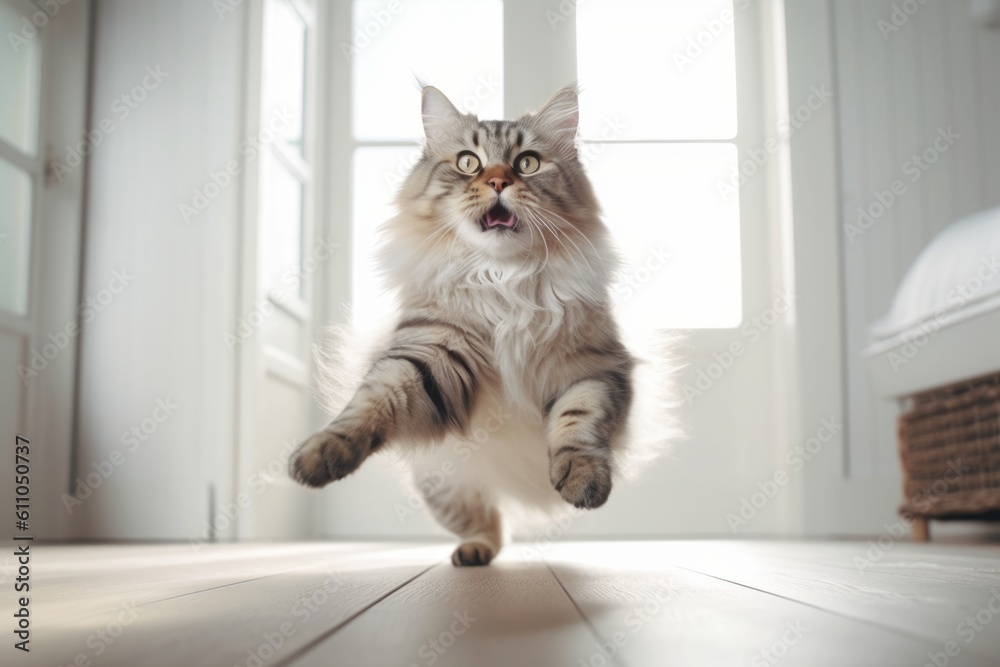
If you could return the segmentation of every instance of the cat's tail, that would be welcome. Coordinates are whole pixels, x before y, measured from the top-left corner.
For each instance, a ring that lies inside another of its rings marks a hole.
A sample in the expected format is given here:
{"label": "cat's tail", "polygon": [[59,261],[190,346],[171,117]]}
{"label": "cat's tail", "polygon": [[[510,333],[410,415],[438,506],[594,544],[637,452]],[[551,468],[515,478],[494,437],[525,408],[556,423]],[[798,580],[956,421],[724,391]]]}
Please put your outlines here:
{"label": "cat's tail", "polygon": [[313,389],[315,399],[321,408],[332,417],[337,416],[348,403],[391,334],[391,329],[368,330],[349,324],[352,320],[349,313],[345,313],[341,324],[332,324],[325,327],[313,346],[313,353],[316,366]]}
{"label": "cat's tail", "polygon": [[633,399],[626,432],[621,440],[624,446],[615,449],[617,474],[627,480],[634,480],[657,459],[671,454],[674,446],[686,437],[680,415],[683,401],[677,378],[682,365],[681,351],[686,343],[687,335],[679,331],[662,330],[641,339],[629,339],[625,341],[637,362],[633,372]]}

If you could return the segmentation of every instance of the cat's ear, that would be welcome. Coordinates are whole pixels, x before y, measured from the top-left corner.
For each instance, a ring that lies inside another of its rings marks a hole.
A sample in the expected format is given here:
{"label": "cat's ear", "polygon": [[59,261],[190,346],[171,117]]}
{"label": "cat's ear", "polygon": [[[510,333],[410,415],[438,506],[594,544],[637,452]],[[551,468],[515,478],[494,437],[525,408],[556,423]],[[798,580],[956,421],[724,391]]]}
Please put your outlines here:
{"label": "cat's ear", "polygon": [[553,95],[539,110],[532,114],[532,118],[543,134],[562,147],[575,153],[576,147],[576,138],[579,122],[579,100],[577,90],[574,84],[563,88]]}
{"label": "cat's ear", "polygon": [[432,86],[424,86],[422,90],[422,116],[425,135],[428,141],[433,142],[439,139],[460,120],[461,114],[440,90]]}

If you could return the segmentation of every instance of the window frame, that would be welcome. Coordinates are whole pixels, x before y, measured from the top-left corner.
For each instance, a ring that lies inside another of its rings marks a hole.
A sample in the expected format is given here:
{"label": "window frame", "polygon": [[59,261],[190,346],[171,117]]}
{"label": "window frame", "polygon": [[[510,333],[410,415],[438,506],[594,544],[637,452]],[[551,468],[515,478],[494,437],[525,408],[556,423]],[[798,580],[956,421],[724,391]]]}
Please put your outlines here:
{"label": "window frame", "polygon": [[[687,329],[689,347],[700,355],[726,351],[748,319],[768,309],[783,285],[790,285],[786,260],[769,261],[773,257],[783,257],[785,241],[778,219],[783,203],[778,193],[783,160],[775,158],[763,167],[759,175],[738,188],[741,271],[741,310],[738,324],[730,327]],[[504,0],[504,26],[517,25],[517,31],[504,29],[504,117],[513,118],[542,103],[556,90],[577,80],[575,11],[564,12],[561,5],[530,0]],[[737,126],[735,136],[729,139],[581,140],[582,145],[595,146],[607,143],[706,143],[735,145],[740,163],[754,150],[775,139],[779,153],[786,153],[790,139],[777,131],[783,111],[772,104],[774,91],[757,81],[762,71],[768,66],[769,48],[764,44],[767,3],[750,2],[735,14]],[[354,139],[351,121],[352,66],[344,56],[334,59],[328,80],[336,117],[329,128],[330,173],[336,182],[328,181],[328,218],[332,221],[331,232],[345,248],[344,262],[330,273],[324,300],[326,317],[341,324],[347,323],[353,291],[352,265],[353,153],[359,142]],[[337,3],[330,16],[330,37],[334,44],[351,45],[354,1]],[[418,141],[365,141],[364,146],[419,147]],[[513,72],[530,73],[511,86]],[[551,20],[554,11],[563,19],[553,28]],[[531,51],[519,48],[527,43],[534,45]]]}

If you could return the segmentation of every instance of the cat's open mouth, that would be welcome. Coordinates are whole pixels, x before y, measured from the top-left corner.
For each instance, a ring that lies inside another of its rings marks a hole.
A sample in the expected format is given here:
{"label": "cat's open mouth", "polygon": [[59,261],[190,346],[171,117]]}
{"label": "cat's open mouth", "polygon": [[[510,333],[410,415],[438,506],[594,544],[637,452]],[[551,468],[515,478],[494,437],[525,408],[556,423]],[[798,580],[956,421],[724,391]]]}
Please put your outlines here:
{"label": "cat's open mouth", "polygon": [[491,229],[517,231],[518,221],[517,216],[505,208],[502,204],[498,202],[480,219],[480,224],[483,231],[493,230]]}

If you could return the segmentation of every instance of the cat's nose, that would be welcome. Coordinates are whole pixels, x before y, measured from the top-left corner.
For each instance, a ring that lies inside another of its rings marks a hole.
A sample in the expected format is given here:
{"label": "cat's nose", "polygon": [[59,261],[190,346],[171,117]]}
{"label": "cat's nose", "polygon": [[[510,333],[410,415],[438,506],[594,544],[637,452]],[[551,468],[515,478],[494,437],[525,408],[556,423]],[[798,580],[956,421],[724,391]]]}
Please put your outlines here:
{"label": "cat's nose", "polygon": [[494,188],[496,192],[500,192],[511,184],[511,182],[505,178],[500,176],[495,176],[497,177],[490,178],[487,182],[490,186]]}

